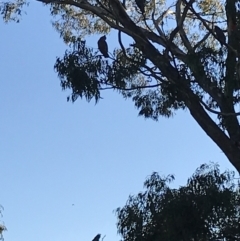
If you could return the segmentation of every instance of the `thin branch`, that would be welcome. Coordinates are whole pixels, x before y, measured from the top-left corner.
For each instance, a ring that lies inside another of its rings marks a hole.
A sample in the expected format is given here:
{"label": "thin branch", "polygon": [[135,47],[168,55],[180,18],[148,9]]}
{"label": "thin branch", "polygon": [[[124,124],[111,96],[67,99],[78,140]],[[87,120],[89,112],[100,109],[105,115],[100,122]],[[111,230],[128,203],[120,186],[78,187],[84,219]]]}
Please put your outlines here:
{"label": "thin branch", "polygon": [[209,111],[214,114],[225,116],[239,116],[240,114],[240,112],[234,113],[227,113],[216,111],[207,106],[206,102],[205,104],[201,99],[200,102],[204,107],[205,108]]}
{"label": "thin branch", "polygon": [[108,23],[111,27],[116,28],[116,27],[113,22],[109,21],[109,19],[105,17],[105,16],[113,18],[114,15],[110,14],[109,12],[102,8],[94,6],[90,4],[85,0],[79,0],[78,2],[71,0],[35,0],[41,2],[48,4],[52,4],[53,3],[70,5],[86,10],[91,12],[101,18]]}
{"label": "thin branch", "polygon": [[[145,73],[140,68],[137,70],[141,71],[139,72],[146,76],[149,77],[152,75],[154,78],[158,80],[163,82],[163,81],[160,77],[159,78],[156,74],[151,68],[146,65],[143,65],[145,66],[141,66],[151,73],[151,75],[149,75]],[[130,61],[131,62],[138,64],[140,62],[137,62],[127,56],[126,51],[123,45],[121,38],[121,31],[119,31],[118,34],[118,40],[121,48],[126,59]]]}
{"label": "thin branch", "polygon": [[160,36],[165,37],[163,33],[159,27],[157,22],[154,17],[156,9],[156,0],[152,0],[154,5],[152,15],[152,20],[155,27],[157,31]]}
{"label": "thin branch", "polygon": [[140,86],[128,88],[124,88],[116,86],[111,85],[109,84],[105,84],[107,85],[109,85],[112,87],[110,87],[98,88],[101,90],[116,89],[122,90],[124,91],[128,91],[140,89],[145,89],[157,87],[161,86],[161,83],[158,84],[146,86]]}
{"label": "thin branch", "polygon": [[172,5],[168,7],[166,11],[165,11],[156,19],[155,20],[157,25],[161,24],[161,22],[162,22],[164,17],[168,14],[170,13],[171,14],[176,14],[172,11],[170,11],[171,8],[177,4],[172,4]]}
{"label": "thin branch", "polygon": [[[174,52],[175,52],[172,48],[173,43],[172,43],[174,38],[176,35],[180,30],[181,29],[188,10],[187,5],[185,8],[182,16],[181,18],[180,11],[180,7],[179,2],[178,2],[176,6],[176,17],[177,25],[175,29],[171,32],[169,40],[166,47],[166,52],[167,56],[169,51],[170,51],[171,48],[171,52],[172,52],[177,56]],[[187,38],[185,32],[184,34],[183,28],[180,34],[182,40],[184,43],[184,39],[186,39],[189,42]],[[192,49],[190,42],[189,45],[189,49],[187,48],[188,44],[188,43],[185,44],[185,47],[189,50],[191,47]],[[184,38],[184,36],[185,34],[185,38]],[[180,0],[179,0],[178,1],[182,1]],[[171,47],[170,45],[171,43]]]}
{"label": "thin branch", "polygon": [[107,8],[98,0],[95,1],[105,10],[111,14],[113,13]]}
{"label": "thin branch", "polygon": [[121,36],[121,32],[119,29],[118,34],[118,40],[121,48],[125,57],[128,58],[126,52],[126,51],[122,43]]}
{"label": "thin branch", "polygon": [[162,46],[166,48],[169,46],[170,46],[172,50],[177,57],[184,62],[186,55],[183,51],[176,46],[177,45],[168,40],[166,44],[166,40],[163,37],[159,36],[153,32],[149,32],[149,31],[145,29],[141,29],[141,30],[145,35],[148,39],[155,43],[157,43]]}
{"label": "thin branch", "polygon": [[182,16],[181,15],[181,6],[182,0],[178,0],[177,4],[176,5],[176,20],[177,26],[179,30],[180,36],[184,45],[187,49],[188,51],[192,51],[193,49],[188,39],[186,34],[183,29],[183,24],[186,17],[188,11],[190,7],[194,1],[195,0],[189,0],[189,2],[186,2],[186,7],[184,9]]}
{"label": "thin branch", "polygon": [[194,46],[194,50],[195,50],[200,46],[201,46],[202,43],[205,42],[210,35],[209,31],[198,43]]}

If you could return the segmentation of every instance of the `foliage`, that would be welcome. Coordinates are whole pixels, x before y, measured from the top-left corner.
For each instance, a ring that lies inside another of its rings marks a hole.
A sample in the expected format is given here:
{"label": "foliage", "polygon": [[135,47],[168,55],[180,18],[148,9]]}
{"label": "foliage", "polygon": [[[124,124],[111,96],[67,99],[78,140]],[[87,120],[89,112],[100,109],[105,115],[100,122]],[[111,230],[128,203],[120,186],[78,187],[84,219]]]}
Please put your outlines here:
{"label": "foliage", "polygon": [[[52,24],[66,43],[70,45],[63,58],[57,58],[55,69],[60,79],[62,90],[70,89],[71,93],[67,99],[75,102],[79,97],[88,100],[94,99],[97,103],[101,97],[101,92],[108,89],[116,90],[126,98],[131,98],[139,110],[139,115],[156,120],[161,116],[170,117],[179,109],[188,109],[195,120],[206,133],[218,146],[238,171],[240,171],[240,132],[238,116],[240,113],[236,111],[240,105],[240,0],[178,0],[174,2],[162,0],[139,0],[135,1],[125,0],[66,0],[38,0],[49,6],[53,19]],[[87,36],[109,33],[112,29],[118,31],[117,41],[119,45],[109,54],[110,58],[104,59],[82,40]],[[18,21],[17,17],[21,14],[22,7],[27,4],[27,0],[12,0],[13,2],[0,3],[0,11],[5,22],[12,20]],[[227,42],[223,42],[223,38],[219,38],[214,26],[219,26],[227,37]],[[123,43],[122,38],[127,36],[131,38],[130,44]]]}
{"label": "foliage", "polygon": [[0,14],[3,15],[3,19],[6,23],[10,21],[15,21],[18,23],[22,14],[22,9],[25,5],[29,5],[29,3],[24,0],[17,0],[14,2],[1,2],[0,5]]}
{"label": "foliage", "polygon": [[63,90],[68,89],[72,89],[72,96],[67,98],[75,102],[77,98],[85,96],[86,100],[90,101],[94,96],[96,103],[100,98],[100,90],[112,88],[125,91],[128,88],[134,88],[134,79],[138,77],[138,70],[146,63],[146,59],[139,55],[139,53],[135,51],[128,51],[129,56],[130,55],[137,60],[133,61],[135,62],[125,61],[125,67],[121,63],[123,60],[123,56],[118,56],[120,57],[110,63],[106,60],[102,60],[102,56],[98,55],[97,53],[93,53],[93,49],[86,47],[86,41],[77,40],[74,44],[73,51],[71,52],[66,51],[65,55],[63,59],[58,58],[54,67],[56,71],[57,71],[61,81],[61,86]]}
{"label": "foliage", "polygon": [[[5,225],[3,223],[1,224],[0,225],[0,240],[4,240],[3,235],[3,231],[6,231],[7,230]],[[2,212],[3,208],[0,204],[0,214],[2,217]]]}
{"label": "foliage", "polygon": [[141,192],[134,196],[130,196],[125,206],[116,210],[118,220],[117,223],[118,231],[124,241],[135,241],[160,240],[164,241],[187,240],[227,240],[225,241],[239,240],[240,236],[240,201],[239,184],[234,179],[234,172],[226,171],[221,173],[218,165],[209,164],[205,164],[200,166],[188,180],[186,185],[178,188],[179,189],[170,188],[169,184],[174,180],[174,176],[161,177],[157,173],[153,173],[144,183],[145,191]]}

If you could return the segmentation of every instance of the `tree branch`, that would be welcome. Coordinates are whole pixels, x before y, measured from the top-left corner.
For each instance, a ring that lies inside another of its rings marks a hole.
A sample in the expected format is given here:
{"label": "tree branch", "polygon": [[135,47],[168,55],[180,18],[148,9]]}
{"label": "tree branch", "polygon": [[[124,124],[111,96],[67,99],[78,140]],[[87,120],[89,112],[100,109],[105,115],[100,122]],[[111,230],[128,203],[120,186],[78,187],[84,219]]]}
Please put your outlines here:
{"label": "tree branch", "polygon": [[193,49],[190,42],[189,41],[185,32],[183,29],[183,24],[185,19],[190,6],[194,0],[189,0],[189,1],[185,7],[183,13],[181,17],[181,6],[182,0],[178,0],[177,4],[176,5],[176,21],[177,25],[180,35],[181,38],[184,45],[187,49],[187,50],[191,52]]}
{"label": "tree branch", "polygon": [[194,46],[194,52],[198,47],[202,46],[200,45],[205,42],[210,35],[210,32],[209,32]]}
{"label": "tree branch", "polygon": [[106,85],[110,85],[111,87],[100,88],[100,90],[116,89],[126,91],[128,91],[140,89],[145,89],[157,87],[161,86],[161,83],[158,84],[146,86],[139,86],[128,88],[124,88],[116,86],[110,84],[106,84]]}
{"label": "tree branch", "polygon": [[216,111],[207,106],[206,102],[205,104],[201,99],[200,102],[204,107],[205,108],[209,111],[214,114],[216,114],[224,116],[239,116],[240,114],[240,112],[234,113],[227,113]]}
{"label": "tree branch", "polygon": [[187,93],[189,97],[189,99],[186,103],[187,106],[190,111],[190,113],[192,116],[205,132],[219,147],[224,153],[231,162],[234,167],[238,170],[240,170],[240,151],[234,144],[230,139],[217,125],[210,117],[205,111],[199,102],[199,100],[190,89]]}

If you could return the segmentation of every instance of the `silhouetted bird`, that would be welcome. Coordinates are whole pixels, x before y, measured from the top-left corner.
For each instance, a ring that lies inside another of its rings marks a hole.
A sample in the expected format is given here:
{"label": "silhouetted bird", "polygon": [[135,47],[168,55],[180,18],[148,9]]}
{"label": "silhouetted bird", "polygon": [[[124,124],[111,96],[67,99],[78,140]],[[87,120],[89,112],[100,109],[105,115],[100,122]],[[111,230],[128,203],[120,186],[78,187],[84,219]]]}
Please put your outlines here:
{"label": "silhouetted bird", "polygon": [[145,12],[145,8],[146,0],[135,0],[136,4],[142,13],[143,15]]}
{"label": "silhouetted bird", "polygon": [[220,44],[225,43],[226,43],[226,38],[225,34],[224,34],[222,29],[217,26],[215,26],[215,32],[219,41],[222,43]]}
{"label": "silhouetted bird", "polygon": [[99,241],[101,236],[101,234],[97,234],[99,235],[96,235],[92,241]]}
{"label": "silhouetted bird", "polygon": [[106,40],[106,36],[102,36],[98,41],[98,48],[104,57],[107,58],[109,57],[108,52],[108,46]]}

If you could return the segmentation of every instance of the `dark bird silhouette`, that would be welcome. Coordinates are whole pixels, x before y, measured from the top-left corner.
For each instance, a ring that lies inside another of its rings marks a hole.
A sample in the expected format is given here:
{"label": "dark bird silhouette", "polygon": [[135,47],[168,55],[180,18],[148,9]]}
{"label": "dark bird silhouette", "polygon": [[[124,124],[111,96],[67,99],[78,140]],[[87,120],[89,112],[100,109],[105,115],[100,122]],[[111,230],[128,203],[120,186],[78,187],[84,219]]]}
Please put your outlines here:
{"label": "dark bird silhouette", "polygon": [[217,37],[221,44],[226,43],[226,38],[225,34],[224,34],[222,29],[217,26],[215,26],[215,32],[217,36]]}
{"label": "dark bird silhouette", "polygon": [[109,57],[108,52],[108,46],[106,41],[106,37],[105,35],[101,37],[98,41],[98,48],[104,57],[107,58]]}
{"label": "dark bird silhouette", "polygon": [[145,8],[146,0],[135,0],[136,4],[142,13],[143,15],[145,12]]}
{"label": "dark bird silhouette", "polygon": [[92,241],[99,241],[101,236],[101,234],[97,234]]}

